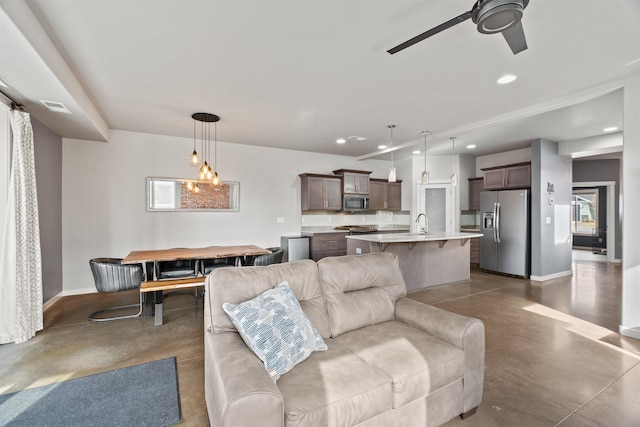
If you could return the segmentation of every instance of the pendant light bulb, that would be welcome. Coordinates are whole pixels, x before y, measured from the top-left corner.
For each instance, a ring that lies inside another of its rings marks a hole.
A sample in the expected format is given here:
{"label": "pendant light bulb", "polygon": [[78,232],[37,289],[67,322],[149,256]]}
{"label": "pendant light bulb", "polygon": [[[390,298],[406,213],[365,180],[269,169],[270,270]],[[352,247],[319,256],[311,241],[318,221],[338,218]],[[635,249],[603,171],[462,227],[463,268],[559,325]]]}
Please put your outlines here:
{"label": "pendant light bulb", "polygon": [[214,187],[220,187],[222,183],[222,182],[217,173],[218,172],[214,172],[211,182]]}
{"label": "pendant light bulb", "polygon": [[397,126],[394,124],[389,124],[388,127],[390,130],[390,134],[391,156],[391,166],[388,170],[388,182],[396,182],[396,169],[394,166],[394,156],[393,133],[393,129]]}
{"label": "pendant light bulb", "polygon": [[190,181],[188,181],[186,185],[187,189],[189,190],[193,190],[194,186],[193,188],[193,183]]}
{"label": "pendant light bulb", "polygon": [[192,154],[189,157],[189,163],[192,167],[196,167],[198,166],[200,162],[200,158],[197,152],[197,151],[194,150]]}
{"label": "pendant light bulb", "polygon": [[424,169],[421,175],[420,182],[422,184],[428,184],[429,182],[429,173],[427,170],[427,157],[426,153],[427,149],[427,136],[430,132],[426,130],[423,130],[422,133],[424,136]]}
{"label": "pendant light bulb", "polygon": [[204,162],[202,165],[202,166],[199,171],[199,175],[200,179],[204,179],[208,171],[209,167],[207,162],[205,160]]}
{"label": "pendant light bulb", "polygon": [[198,185],[196,184],[193,191],[195,192],[193,193],[199,193],[200,191],[200,189]]}

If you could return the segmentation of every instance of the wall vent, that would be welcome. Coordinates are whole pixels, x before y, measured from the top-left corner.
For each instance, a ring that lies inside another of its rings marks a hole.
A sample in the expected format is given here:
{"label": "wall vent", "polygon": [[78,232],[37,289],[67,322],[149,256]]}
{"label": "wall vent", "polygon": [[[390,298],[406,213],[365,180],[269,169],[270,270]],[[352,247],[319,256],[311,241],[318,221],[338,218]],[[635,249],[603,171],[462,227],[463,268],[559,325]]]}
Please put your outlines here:
{"label": "wall vent", "polygon": [[59,102],[43,100],[39,101],[51,111],[60,113],[71,114],[71,112],[63,103]]}

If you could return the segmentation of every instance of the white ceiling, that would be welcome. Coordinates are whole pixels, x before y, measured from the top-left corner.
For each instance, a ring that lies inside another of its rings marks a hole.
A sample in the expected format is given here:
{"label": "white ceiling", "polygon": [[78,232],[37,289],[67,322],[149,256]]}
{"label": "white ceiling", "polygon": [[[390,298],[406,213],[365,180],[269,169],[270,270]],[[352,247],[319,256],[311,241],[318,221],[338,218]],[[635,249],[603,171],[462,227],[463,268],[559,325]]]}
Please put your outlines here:
{"label": "white ceiling", "polygon": [[[457,152],[472,153],[463,146],[476,143],[475,155],[487,154],[528,146],[530,140],[538,137],[560,142],[602,134],[603,127],[622,126],[622,92],[616,82],[640,72],[640,0],[531,0],[522,20],[529,49],[514,56],[501,36],[479,34],[471,19],[392,56],[386,50],[473,7],[472,0],[392,1],[357,0],[217,1],[193,0],[28,0],[24,2],[0,0],[0,76],[11,88],[2,90],[27,106],[30,113],[62,137],[105,140],[110,129],[188,137],[193,135],[192,113],[202,111],[220,115],[217,140],[367,158],[389,158],[376,147],[391,140],[387,123],[397,123],[393,136],[398,158],[424,146],[420,130],[429,129],[428,152],[435,155],[451,153],[449,137],[456,136]],[[63,101],[73,113],[69,115],[48,112],[37,100]],[[519,76],[511,85],[498,86],[495,81],[506,72]],[[336,137],[363,136],[368,140],[335,144]]]}

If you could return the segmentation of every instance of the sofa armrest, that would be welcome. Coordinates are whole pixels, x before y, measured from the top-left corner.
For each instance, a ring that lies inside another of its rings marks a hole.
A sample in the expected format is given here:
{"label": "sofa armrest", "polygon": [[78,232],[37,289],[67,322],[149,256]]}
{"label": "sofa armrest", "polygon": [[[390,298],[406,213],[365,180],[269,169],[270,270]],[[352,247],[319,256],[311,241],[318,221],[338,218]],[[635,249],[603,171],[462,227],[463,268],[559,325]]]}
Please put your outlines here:
{"label": "sofa armrest", "polygon": [[395,319],[444,340],[463,350],[465,354],[465,373],[463,381],[464,387],[464,412],[469,411],[479,405],[482,398],[484,375],[485,341],[484,326],[482,321],[450,312],[407,298],[402,298],[396,301],[395,314]]}
{"label": "sofa armrest", "polygon": [[246,345],[237,332],[224,332],[216,334],[205,330],[205,397],[211,425],[217,427],[256,426],[280,427],[284,426],[284,404],[282,395],[260,360]]}

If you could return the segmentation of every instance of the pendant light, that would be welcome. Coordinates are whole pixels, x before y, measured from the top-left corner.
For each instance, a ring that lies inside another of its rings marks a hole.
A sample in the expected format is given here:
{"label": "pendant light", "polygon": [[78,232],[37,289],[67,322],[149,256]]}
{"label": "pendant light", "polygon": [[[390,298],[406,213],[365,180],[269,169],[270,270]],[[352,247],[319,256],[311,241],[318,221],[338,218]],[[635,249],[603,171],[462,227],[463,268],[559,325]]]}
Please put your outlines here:
{"label": "pendant light", "polygon": [[456,168],[455,155],[455,141],[456,137],[451,137],[452,143],[452,174],[450,180],[452,186],[456,186],[457,184],[457,176],[455,172]]}
{"label": "pendant light", "polygon": [[397,126],[394,124],[389,124],[388,127],[390,130],[390,134],[391,156],[391,168],[389,168],[388,173],[388,182],[396,182],[396,169],[394,166],[394,156],[393,133],[393,129]]}
{"label": "pendant light", "polygon": [[219,121],[219,116],[218,119],[214,123],[214,171],[211,179],[211,183],[213,187],[219,187],[223,184],[217,172],[217,157],[218,159],[217,152],[217,121]]}
{"label": "pendant light", "polygon": [[429,182],[429,173],[427,170],[427,157],[426,153],[427,149],[427,136],[430,132],[426,130],[424,130],[421,132],[424,136],[424,169],[421,175],[420,183],[423,184],[428,184]]}
{"label": "pendant light", "polygon": [[215,123],[220,120],[219,116],[209,113],[195,113],[191,116],[194,121],[194,154],[197,155],[195,148],[196,133],[195,128],[195,121],[199,121],[201,124],[201,131],[200,131],[202,155],[202,163],[198,175],[201,180],[213,178],[212,170],[208,162],[210,154],[210,135],[211,137],[210,127],[211,123]]}
{"label": "pendant light", "polygon": [[193,151],[191,155],[189,155],[188,160],[190,166],[195,167],[199,166],[200,162],[200,157],[197,151],[196,150],[196,120],[194,120],[193,123]]}

